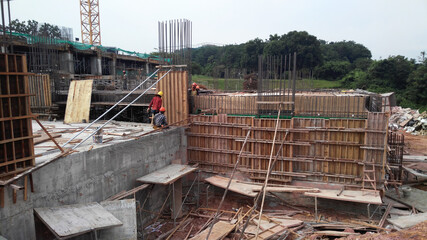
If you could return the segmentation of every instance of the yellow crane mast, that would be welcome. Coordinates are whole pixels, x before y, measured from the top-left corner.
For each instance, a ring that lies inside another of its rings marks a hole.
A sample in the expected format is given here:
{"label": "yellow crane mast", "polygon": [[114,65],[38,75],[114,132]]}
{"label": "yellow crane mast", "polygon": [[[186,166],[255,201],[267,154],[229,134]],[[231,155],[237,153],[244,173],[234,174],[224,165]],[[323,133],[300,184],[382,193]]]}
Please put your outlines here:
{"label": "yellow crane mast", "polygon": [[81,29],[82,43],[94,45],[101,45],[101,32],[100,28],[99,5],[99,0],[80,0],[80,7]]}

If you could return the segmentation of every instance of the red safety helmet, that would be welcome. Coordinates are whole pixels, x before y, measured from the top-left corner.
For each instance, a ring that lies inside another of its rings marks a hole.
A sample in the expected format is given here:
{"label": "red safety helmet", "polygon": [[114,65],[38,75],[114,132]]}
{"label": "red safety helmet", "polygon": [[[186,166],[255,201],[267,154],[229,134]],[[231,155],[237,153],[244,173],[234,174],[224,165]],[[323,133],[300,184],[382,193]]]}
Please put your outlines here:
{"label": "red safety helmet", "polygon": [[198,86],[196,86],[196,89],[200,89],[200,87]]}
{"label": "red safety helmet", "polygon": [[165,108],[163,107],[161,107],[159,111],[161,112],[165,112]]}
{"label": "red safety helmet", "polygon": [[191,85],[193,86],[197,86],[197,84],[195,82]]}

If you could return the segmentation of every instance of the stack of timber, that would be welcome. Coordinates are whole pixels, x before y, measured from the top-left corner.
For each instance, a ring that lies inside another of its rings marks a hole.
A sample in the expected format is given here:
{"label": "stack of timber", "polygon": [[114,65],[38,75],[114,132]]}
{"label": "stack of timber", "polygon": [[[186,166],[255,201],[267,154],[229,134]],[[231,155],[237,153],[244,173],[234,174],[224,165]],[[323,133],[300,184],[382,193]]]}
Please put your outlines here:
{"label": "stack of timber", "polygon": [[[387,113],[369,113],[367,120],[357,119],[333,119],[303,118],[281,119],[279,123],[273,156],[277,154],[280,145],[284,139],[283,151],[279,155],[270,177],[272,183],[285,183],[294,180],[304,180],[322,182],[330,182],[360,186],[362,182],[364,162],[368,160],[374,163],[377,183],[384,182],[384,166],[386,158],[387,130]],[[248,130],[252,131],[243,151],[238,169],[248,174],[251,179],[257,181],[263,181],[266,175],[276,123],[276,119],[263,119],[252,117],[238,117],[222,114],[210,116],[201,116],[193,118],[188,135],[188,158],[191,163],[198,163],[200,168],[207,172],[218,173],[226,173],[233,169]]]}
{"label": "stack of timber", "polygon": [[[216,109],[217,113],[224,114],[247,115],[256,115],[269,110],[278,110],[281,102],[283,112],[288,112],[292,111],[292,100],[289,95],[284,97],[289,98],[284,102],[275,101],[276,95],[258,96],[256,94],[248,95],[201,95],[192,97],[194,104],[192,111],[193,113],[198,109],[204,110],[209,109]],[[357,95],[307,95],[299,94],[295,96],[295,108],[294,116],[311,116],[334,117],[363,118],[367,118],[368,112],[365,106],[368,101],[369,96]]]}
{"label": "stack of timber", "polygon": [[35,166],[35,160],[33,138],[32,125],[31,121],[33,117],[30,107],[30,95],[28,84],[28,77],[26,59],[25,55],[14,55],[0,54],[0,180],[6,180]]}
{"label": "stack of timber", "polygon": [[52,96],[50,78],[48,74],[38,74],[34,75],[30,75],[28,78],[30,94],[34,94],[30,97],[31,105],[31,109],[33,113],[39,114],[39,119],[47,119],[53,115],[52,111],[54,107],[52,104]]}

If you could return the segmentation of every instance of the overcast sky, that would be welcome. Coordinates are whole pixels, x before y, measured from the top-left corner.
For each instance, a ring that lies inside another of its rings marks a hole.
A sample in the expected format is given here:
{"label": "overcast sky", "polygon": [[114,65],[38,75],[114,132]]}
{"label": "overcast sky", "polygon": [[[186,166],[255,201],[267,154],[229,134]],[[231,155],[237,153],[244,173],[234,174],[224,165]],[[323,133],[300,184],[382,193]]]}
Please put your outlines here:
{"label": "overcast sky", "polygon": [[[293,30],[306,31],[320,39],[331,41],[353,40],[364,45],[371,50],[374,59],[385,58],[391,55],[403,55],[409,58],[417,59],[421,51],[427,51],[427,0],[287,0],[215,0],[211,1],[195,0],[158,0],[154,1],[140,0],[100,0],[100,12],[102,45],[119,47],[128,50],[148,53],[155,51],[158,46],[157,22],[161,21],[184,18],[193,21],[193,46],[199,46],[204,43],[225,44],[239,44],[255,38],[267,39],[270,34],[283,34]],[[79,0],[11,0],[11,13],[12,19],[27,20],[31,19],[42,22],[73,28],[74,36],[81,38]]]}

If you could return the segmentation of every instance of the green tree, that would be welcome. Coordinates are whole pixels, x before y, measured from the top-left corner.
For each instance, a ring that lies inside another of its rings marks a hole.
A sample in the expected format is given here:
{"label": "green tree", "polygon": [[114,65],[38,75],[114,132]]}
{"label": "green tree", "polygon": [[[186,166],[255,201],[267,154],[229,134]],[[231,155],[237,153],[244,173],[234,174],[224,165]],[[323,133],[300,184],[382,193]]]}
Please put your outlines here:
{"label": "green tree", "polygon": [[240,66],[247,69],[251,72],[257,71],[258,67],[258,56],[263,54],[264,50],[265,43],[262,39],[257,38],[256,39],[246,42],[243,47],[243,52],[242,56],[240,60]]}
{"label": "green tree", "polygon": [[350,71],[351,65],[348,61],[328,61],[323,64],[323,65],[316,67],[314,73],[317,78],[329,80],[337,80],[342,78],[343,77]]}
{"label": "green tree", "polygon": [[413,71],[415,64],[415,60],[408,60],[406,57],[398,55],[399,56],[391,56],[388,58],[383,60],[375,61],[368,70],[368,78],[375,84],[379,86],[388,87],[398,90],[405,90],[407,81],[409,74]]}
{"label": "green tree", "polygon": [[61,38],[61,32],[58,26],[47,24],[49,23],[45,23],[41,25],[38,32],[38,35],[43,36],[49,37],[52,38]]}
{"label": "green tree", "polygon": [[320,47],[320,43],[318,39],[314,36],[309,34],[305,31],[292,31],[283,35],[278,39],[277,35],[270,35],[270,39],[266,44],[264,50],[264,55],[269,55],[276,56],[297,53],[297,69],[312,69],[316,66],[320,65],[323,60]]}
{"label": "green tree", "polygon": [[410,73],[407,82],[407,87],[406,91],[404,95],[407,101],[416,105],[414,106],[421,108],[421,112],[427,110],[427,60],[423,60],[425,61],[417,67],[414,71]]}
{"label": "green tree", "polygon": [[334,42],[326,43],[321,45],[321,50],[325,61],[348,61],[353,64],[357,59],[363,58],[361,59],[370,59],[372,56],[370,50],[363,45],[352,41],[341,41],[339,42]]}

